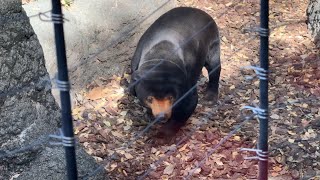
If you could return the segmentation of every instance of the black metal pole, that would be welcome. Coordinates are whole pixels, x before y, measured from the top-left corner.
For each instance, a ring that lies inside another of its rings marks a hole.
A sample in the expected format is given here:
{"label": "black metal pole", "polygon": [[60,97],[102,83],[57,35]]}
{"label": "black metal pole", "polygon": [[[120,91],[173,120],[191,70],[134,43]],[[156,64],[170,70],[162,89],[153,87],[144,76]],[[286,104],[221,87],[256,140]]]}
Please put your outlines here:
{"label": "black metal pole", "polygon": [[57,84],[60,91],[61,108],[62,120],[62,127],[63,137],[62,141],[65,148],[65,152],[67,171],[67,176],[69,180],[77,180],[77,171],[75,150],[74,141],[73,126],[71,112],[71,106],[69,90],[70,88],[69,83],[67,63],[66,56],[64,35],[63,22],[63,17],[61,8],[61,4],[60,0],[52,0],[52,20],[54,24],[54,28],[56,48],[57,61],[58,71],[58,77]]}
{"label": "black metal pole", "polygon": [[[268,55],[268,49],[269,39],[268,35],[269,7],[269,0],[261,0],[260,4],[261,6],[260,20],[260,67],[267,71],[267,73],[269,68]],[[266,115],[261,118],[259,116],[260,124],[259,147],[259,148],[263,154],[267,155],[268,149],[268,78],[264,79],[260,79],[260,109],[262,109],[266,111]],[[266,157],[264,160],[260,160],[259,163],[259,180],[267,180],[268,178],[268,160]]]}

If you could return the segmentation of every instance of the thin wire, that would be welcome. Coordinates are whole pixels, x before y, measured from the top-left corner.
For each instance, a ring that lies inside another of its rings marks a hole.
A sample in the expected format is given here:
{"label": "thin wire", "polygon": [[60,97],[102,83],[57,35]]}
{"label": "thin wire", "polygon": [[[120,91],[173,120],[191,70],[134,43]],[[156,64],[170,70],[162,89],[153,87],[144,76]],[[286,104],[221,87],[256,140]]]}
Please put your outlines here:
{"label": "thin wire", "polygon": [[52,11],[50,10],[42,12],[32,15],[28,16],[28,18],[38,17],[42,14],[45,14]]}
{"label": "thin wire", "polygon": [[[45,89],[49,88],[50,90],[51,88],[51,84],[47,82],[51,82],[48,80],[43,80],[43,79],[39,77],[35,77],[32,79],[27,83],[28,85],[17,87],[12,88],[8,90],[6,91],[8,92],[1,91],[0,94],[0,98],[3,98],[9,95],[10,96],[14,95],[20,92],[27,91],[25,90],[30,90],[36,87],[36,86],[40,86],[44,88]],[[31,85],[34,81],[38,81],[38,82],[32,85]]]}
{"label": "thin wire", "polygon": [[94,170],[89,174],[85,175],[81,177],[78,177],[80,178],[78,179],[87,180],[91,177],[96,176],[98,173],[104,169],[104,166],[100,165],[99,167]]}
{"label": "thin wire", "polygon": [[7,157],[11,157],[21,153],[27,152],[34,149],[36,146],[40,146],[48,142],[49,137],[46,137],[48,138],[38,140],[29,145],[26,146],[22,148],[10,151],[5,151],[1,152],[0,150],[0,159],[6,158]]}
{"label": "thin wire", "polygon": [[[9,151],[11,150],[0,151],[0,159],[12,156],[15,156],[17,154],[26,152],[32,150],[37,146],[41,146],[44,145],[49,142],[50,138],[49,135],[42,135],[30,144],[18,149]],[[59,131],[60,130],[56,130],[53,134],[57,134]]]}

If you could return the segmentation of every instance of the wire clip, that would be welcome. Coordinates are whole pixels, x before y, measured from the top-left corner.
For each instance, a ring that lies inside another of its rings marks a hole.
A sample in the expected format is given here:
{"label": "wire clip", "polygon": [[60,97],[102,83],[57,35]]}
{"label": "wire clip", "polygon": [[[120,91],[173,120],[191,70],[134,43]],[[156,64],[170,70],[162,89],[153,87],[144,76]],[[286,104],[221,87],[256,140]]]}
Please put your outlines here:
{"label": "wire clip", "polygon": [[258,32],[260,36],[264,37],[268,37],[269,35],[269,29],[261,28],[263,27],[247,27],[249,28],[244,28],[242,31],[243,33]]}
{"label": "wire clip", "polygon": [[[63,17],[63,14],[55,14],[50,11],[49,12],[51,12],[51,18],[46,14],[47,12],[45,13],[39,13],[39,18],[41,21],[48,22],[53,22],[55,24],[63,24],[64,22],[64,20],[69,21],[69,20]],[[44,17],[48,19],[46,19],[42,18]]]}
{"label": "wire clip", "polygon": [[[241,68],[244,69],[253,69],[257,75],[260,80],[268,80],[268,71],[260,67],[252,66],[245,66]],[[252,77],[249,78],[252,79]],[[247,79],[249,79],[248,77]]]}
{"label": "wire clip", "polygon": [[74,137],[67,137],[63,135],[62,129],[59,129],[60,135],[49,135],[50,138],[56,139],[61,142],[49,142],[50,145],[62,145],[66,147],[74,147],[75,143],[75,141]]}
{"label": "wire clip", "polygon": [[241,109],[241,114],[243,114],[243,110],[247,109],[252,111],[253,113],[254,114],[258,116],[260,120],[261,119],[268,119],[268,111],[264,109],[258,108],[260,107],[245,106]]}
{"label": "wire clip", "polygon": [[243,159],[248,160],[257,160],[264,161],[268,161],[268,151],[263,151],[258,149],[242,148],[241,147],[240,151],[245,151],[256,152],[257,156],[250,157],[246,157]]}
{"label": "wire clip", "polygon": [[70,90],[70,86],[69,81],[63,81],[56,79],[57,88],[61,91],[69,91]]}
{"label": "wire clip", "polygon": [[254,32],[258,32],[260,36],[264,37],[268,37],[269,35],[269,29],[267,29],[259,27],[248,27],[250,28],[245,28],[241,31],[243,31],[243,33]]}
{"label": "wire clip", "polygon": [[269,35],[269,29],[261,28],[260,26],[259,31],[259,35],[262,37],[268,37]]}

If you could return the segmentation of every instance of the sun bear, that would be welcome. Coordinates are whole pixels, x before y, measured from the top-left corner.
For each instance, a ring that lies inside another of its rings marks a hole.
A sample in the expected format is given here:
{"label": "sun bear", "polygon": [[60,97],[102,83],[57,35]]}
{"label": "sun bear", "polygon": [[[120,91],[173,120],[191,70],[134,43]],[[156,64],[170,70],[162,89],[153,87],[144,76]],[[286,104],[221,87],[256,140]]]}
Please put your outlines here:
{"label": "sun bear", "polygon": [[218,28],[215,22],[210,15],[199,9],[186,7],[179,7],[171,10],[159,17],[146,31],[139,40],[137,47],[131,62],[131,68],[132,72],[130,86],[130,92],[138,98],[151,112],[154,117],[162,117],[167,120],[162,130],[165,136],[169,136],[175,134],[185,123],[192,114],[197,106],[198,100],[197,88],[193,88],[197,82],[204,66],[209,72],[209,81],[207,86],[206,99],[212,102],[216,102],[218,97],[219,81],[221,68],[220,57],[220,40]]}

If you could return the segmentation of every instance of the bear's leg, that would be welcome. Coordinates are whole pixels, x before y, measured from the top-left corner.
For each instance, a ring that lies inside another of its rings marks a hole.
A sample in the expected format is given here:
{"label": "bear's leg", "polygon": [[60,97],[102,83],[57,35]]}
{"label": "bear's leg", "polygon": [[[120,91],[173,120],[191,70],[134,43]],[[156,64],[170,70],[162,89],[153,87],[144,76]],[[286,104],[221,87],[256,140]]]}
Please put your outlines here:
{"label": "bear's leg", "polygon": [[218,44],[214,44],[211,49],[205,63],[205,66],[208,72],[209,76],[209,81],[205,98],[208,102],[209,104],[213,104],[217,102],[219,91],[219,82],[221,69],[220,56],[220,45]]}

